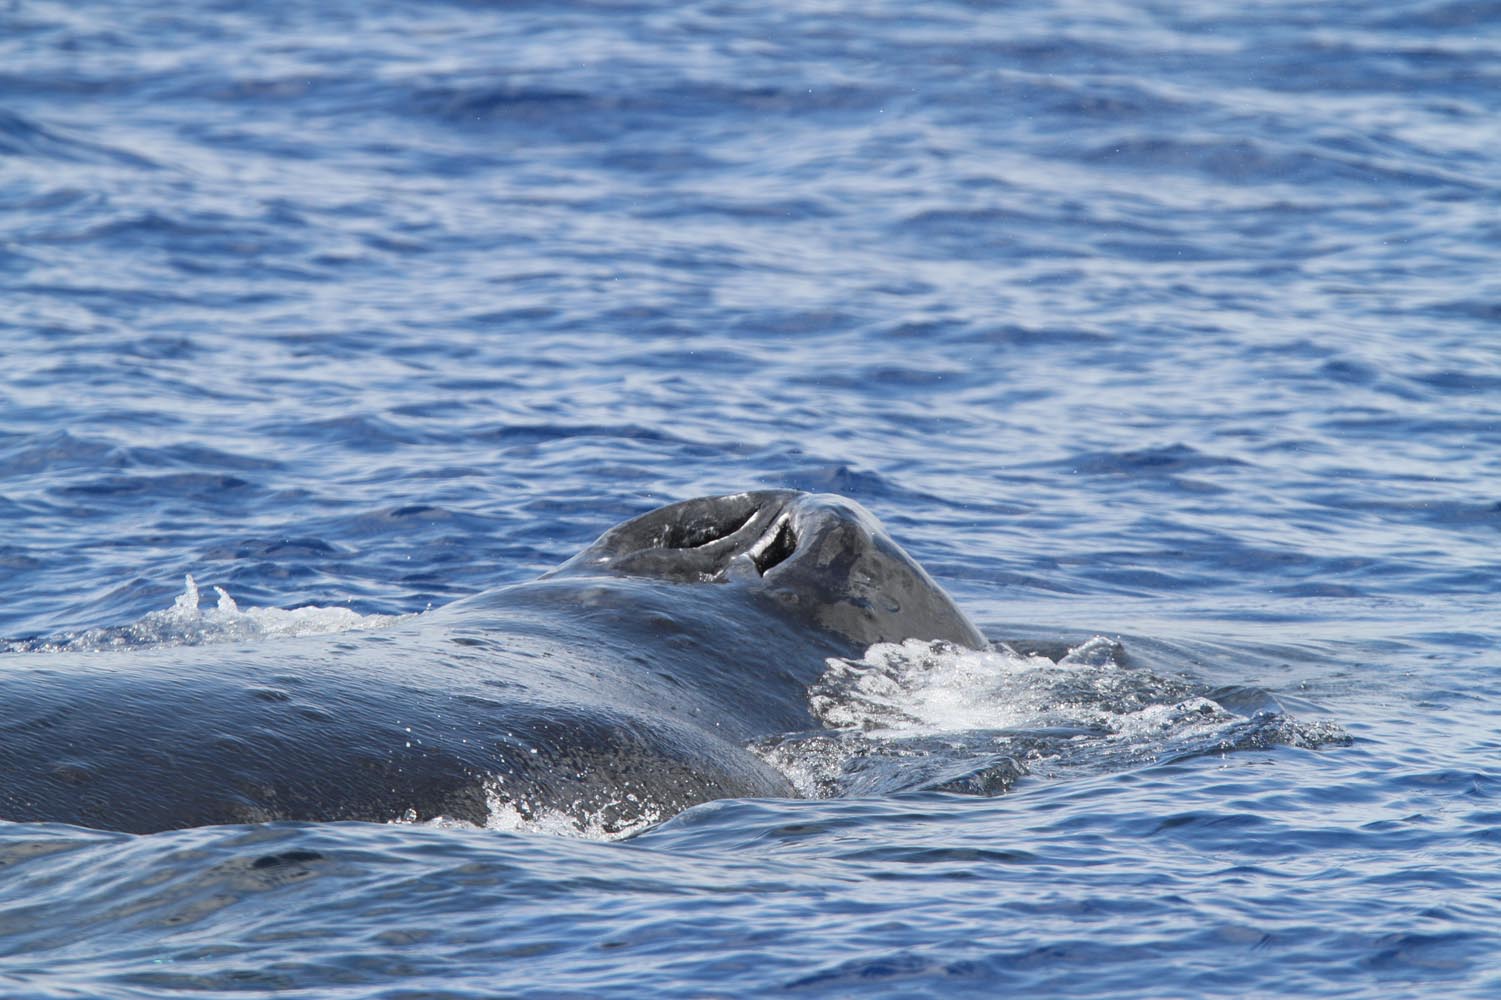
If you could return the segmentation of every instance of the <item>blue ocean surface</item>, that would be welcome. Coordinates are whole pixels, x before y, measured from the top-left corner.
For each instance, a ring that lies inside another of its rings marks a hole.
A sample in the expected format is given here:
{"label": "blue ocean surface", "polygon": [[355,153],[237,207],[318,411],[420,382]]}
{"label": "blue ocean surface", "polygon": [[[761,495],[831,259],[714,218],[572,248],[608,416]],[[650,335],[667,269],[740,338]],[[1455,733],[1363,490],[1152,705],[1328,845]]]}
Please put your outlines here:
{"label": "blue ocean surface", "polygon": [[614,523],[675,499],[773,486],[843,494],[873,512],[1002,648],[970,655],[911,644],[832,664],[810,697],[831,728],[757,746],[806,797],[711,801],[624,837],[561,822],[259,824],[130,835],[51,824],[0,823],[0,996],[8,998],[437,998],[651,996],[1496,997],[1501,991],[1501,87],[1501,6],[1493,2],[829,2],[165,3],[0,3],[0,667],[79,648],[128,664],[143,646],[284,643],[291,634],[374,628],[555,567]]}

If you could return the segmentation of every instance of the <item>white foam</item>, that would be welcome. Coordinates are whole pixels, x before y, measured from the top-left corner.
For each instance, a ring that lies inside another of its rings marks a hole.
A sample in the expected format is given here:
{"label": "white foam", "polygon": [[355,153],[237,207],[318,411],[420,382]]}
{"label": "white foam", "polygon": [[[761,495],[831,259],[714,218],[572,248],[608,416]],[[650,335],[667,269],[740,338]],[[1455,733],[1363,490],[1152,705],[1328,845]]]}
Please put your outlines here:
{"label": "white foam", "polygon": [[495,789],[487,789],[486,798],[488,813],[486,829],[513,832],[537,833],[591,840],[610,841],[625,839],[652,827],[666,818],[661,810],[649,807],[641,809],[632,821],[617,827],[607,825],[602,818],[606,810],[594,804],[576,814],[554,807],[534,809],[505,797]]}
{"label": "white foam", "polygon": [[623,840],[654,826],[667,817],[666,811],[649,805],[643,807],[631,792],[622,793],[622,801],[637,817],[621,826],[607,825],[602,817],[615,809],[595,803],[574,802],[574,811],[554,806],[537,808],[525,799],[515,799],[502,789],[499,779],[486,781],[485,794],[488,815],[482,827],[466,821],[439,816],[421,820],[411,810],[403,818],[391,821],[395,825],[413,824],[439,828],[481,829],[603,841]]}
{"label": "white foam", "polygon": [[346,607],[310,606],[294,609],[242,607],[221,587],[213,587],[218,599],[213,607],[203,608],[200,590],[192,574],[185,576],[185,588],[170,608],[148,613],[138,621],[127,626],[93,629],[61,636],[26,647],[26,651],[95,650],[128,647],[177,646],[328,634],[385,627],[413,616],[407,615],[362,615]]}
{"label": "white foam", "polygon": [[990,796],[1006,791],[1024,774],[1120,769],[1178,754],[1230,749],[1255,742],[1291,742],[1303,731],[1292,722],[1236,716],[1186,681],[1123,665],[1120,643],[1099,635],[1075,647],[1059,660],[1019,653],[1003,644],[984,651],[919,640],[872,645],[860,659],[829,658],[825,672],[809,690],[811,714],[828,729],[782,735],[753,745],[752,749],[788,777],[801,794],[812,797],[891,793],[928,787]]}
{"label": "white foam", "polygon": [[1113,659],[1116,643],[1098,636],[1071,651],[1058,663],[1039,655],[1024,656],[1002,645],[980,652],[945,643],[916,640],[872,645],[859,660],[831,658],[824,674],[810,690],[810,705],[816,718],[835,730],[858,730],[874,736],[897,737],[972,731],[1102,724],[1111,713],[1105,706],[1113,677],[1120,672]]}

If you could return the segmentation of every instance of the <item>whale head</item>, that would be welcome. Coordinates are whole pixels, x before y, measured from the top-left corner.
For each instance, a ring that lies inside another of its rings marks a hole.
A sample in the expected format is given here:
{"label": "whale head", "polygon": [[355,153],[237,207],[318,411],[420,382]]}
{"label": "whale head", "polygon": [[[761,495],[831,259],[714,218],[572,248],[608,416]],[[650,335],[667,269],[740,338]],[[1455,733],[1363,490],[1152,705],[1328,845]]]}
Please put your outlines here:
{"label": "whale head", "polygon": [[985,648],[987,641],[942,588],[885,531],[876,518],[854,501],[839,496],[787,490],[768,490],[694,499],[663,507],[616,526],[555,572],[560,575],[603,575],[742,588],[768,603],[776,614],[811,624],[860,646],[911,638],[945,640],[972,648]]}

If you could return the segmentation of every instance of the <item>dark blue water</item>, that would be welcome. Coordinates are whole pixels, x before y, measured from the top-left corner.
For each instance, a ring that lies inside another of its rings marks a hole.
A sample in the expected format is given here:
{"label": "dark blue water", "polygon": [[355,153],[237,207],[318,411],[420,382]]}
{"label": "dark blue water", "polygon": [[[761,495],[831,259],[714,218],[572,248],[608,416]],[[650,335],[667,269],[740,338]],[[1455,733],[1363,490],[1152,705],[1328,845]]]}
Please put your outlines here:
{"label": "dark blue water", "polygon": [[[886,726],[878,746],[857,732],[761,748],[822,799],[711,802],[617,843],[539,830],[355,824],[221,827],[137,837],[56,826],[0,824],[0,996],[17,997],[945,996],[1496,996],[1501,982],[1501,398],[1501,8],[1494,3],[732,4],[287,4],[7,3],[0,8],[0,632],[16,657],[55,648],[278,640],[286,632],[367,628],[551,568],[621,518],[688,496],[774,485],[843,493],[868,506],[996,639],[1119,637],[1132,663],[908,656],[879,704],[840,688],[835,724]],[[923,767],[989,753],[992,797],[862,786],[853,763],[872,755]]]}

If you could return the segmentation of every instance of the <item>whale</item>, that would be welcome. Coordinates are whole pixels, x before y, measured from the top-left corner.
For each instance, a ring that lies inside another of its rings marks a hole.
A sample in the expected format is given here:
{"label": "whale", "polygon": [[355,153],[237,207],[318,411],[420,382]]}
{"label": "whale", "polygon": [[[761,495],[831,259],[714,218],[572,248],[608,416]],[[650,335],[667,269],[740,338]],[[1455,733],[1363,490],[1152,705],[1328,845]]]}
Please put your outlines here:
{"label": "whale", "polygon": [[762,490],[676,502],[618,524],[561,566],[532,580],[494,588],[382,628],[241,643],[0,655],[0,818],[142,833],[209,825],[282,821],[451,821],[485,826],[497,815],[561,817],[582,831],[631,832],[713,798],[796,796],[788,778],[747,748],[758,738],[817,729],[806,694],[831,657],[859,656],[873,643],[918,638],[983,649],[987,641],[939,584],[856,501],[789,490]]}

